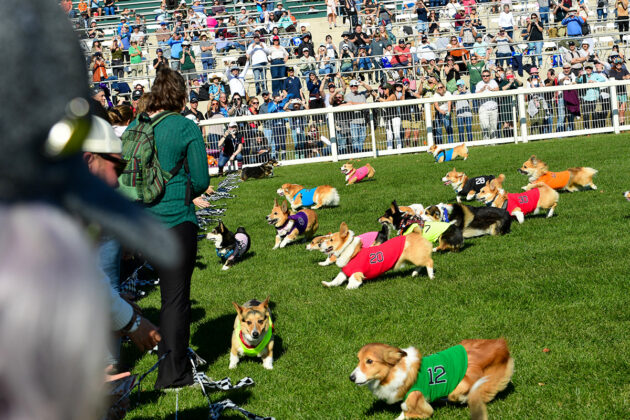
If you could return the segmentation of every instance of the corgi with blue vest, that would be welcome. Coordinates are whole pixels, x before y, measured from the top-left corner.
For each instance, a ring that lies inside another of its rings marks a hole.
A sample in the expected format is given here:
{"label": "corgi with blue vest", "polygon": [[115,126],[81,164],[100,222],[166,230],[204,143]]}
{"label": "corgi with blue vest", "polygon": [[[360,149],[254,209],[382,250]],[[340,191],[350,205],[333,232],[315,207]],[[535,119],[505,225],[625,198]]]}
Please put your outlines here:
{"label": "corgi with blue vest", "polygon": [[439,163],[451,161],[459,157],[463,158],[463,160],[467,160],[468,156],[468,149],[464,142],[462,144],[453,148],[449,149],[442,148],[437,145],[433,145],[426,151],[432,155],[437,163]]}
{"label": "corgi with blue vest", "polygon": [[425,357],[414,346],[403,349],[380,343],[373,343],[363,346],[358,353],[359,363],[350,376],[350,381],[360,386],[367,386],[376,397],[390,404],[401,402],[402,414],[396,419],[419,418],[429,418],[433,413],[432,402],[444,398],[453,403],[468,403],[472,420],[487,419],[487,404],[501,391],[505,389],[511,380],[514,369],[514,362],[504,339],[471,339],[462,341],[459,345]]}
{"label": "corgi with blue vest", "polygon": [[269,307],[269,296],[263,302],[253,299],[245,303],[241,306],[235,302],[232,303],[237,312],[233,330],[229,365],[229,369],[235,369],[241,357],[257,357],[262,359],[262,363],[264,368],[269,370],[273,369],[273,349],[274,343],[273,330],[274,326]]}
{"label": "corgi with blue vest", "polygon": [[318,209],[322,207],[333,207],[339,205],[339,195],[337,191],[334,187],[328,185],[324,185],[309,189],[297,184],[284,183],[277,191],[280,196],[284,196],[289,202],[294,211],[304,207],[309,207],[313,209]]}
{"label": "corgi with blue vest", "polygon": [[268,223],[276,228],[276,236],[274,250],[278,248],[283,248],[290,243],[296,241],[300,235],[304,235],[309,240],[313,237],[318,228],[318,219],[315,211],[308,209],[303,209],[296,213],[291,213],[288,209],[287,201],[283,201],[282,205],[278,204],[277,199],[274,199],[274,205],[270,213],[266,218]]}

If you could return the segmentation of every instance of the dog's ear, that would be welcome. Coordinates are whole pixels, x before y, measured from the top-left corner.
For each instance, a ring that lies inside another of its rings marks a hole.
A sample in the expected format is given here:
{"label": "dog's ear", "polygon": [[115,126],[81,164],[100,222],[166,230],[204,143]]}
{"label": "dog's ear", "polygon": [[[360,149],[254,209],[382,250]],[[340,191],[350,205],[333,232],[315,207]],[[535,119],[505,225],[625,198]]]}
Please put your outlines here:
{"label": "dog's ear", "polygon": [[219,221],[219,230],[220,232],[224,232],[226,230],[225,226],[222,221]]}
{"label": "dog's ear", "polygon": [[232,302],[232,303],[236,310],[239,316],[242,316],[243,309],[240,305],[235,302]]}
{"label": "dog's ear", "polygon": [[277,199],[275,197],[274,199],[274,207],[277,207],[278,205]]}
{"label": "dog's ear", "polygon": [[383,361],[388,364],[393,366],[397,364],[403,357],[407,356],[407,353],[401,349],[397,348],[390,348],[385,351],[383,357]]}
{"label": "dog's ear", "polygon": [[537,158],[535,155],[532,155],[529,160],[534,164],[536,163],[538,159]]}
{"label": "dog's ear", "polygon": [[288,207],[286,199],[284,202],[283,200],[282,206],[281,208],[283,213],[286,213],[288,211]]}
{"label": "dog's ear", "polygon": [[267,296],[265,300],[258,306],[260,306],[265,309],[268,309],[270,298],[270,296]]}
{"label": "dog's ear", "polygon": [[455,167],[453,167],[453,172],[457,172]]}
{"label": "dog's ear", "polygon": [[499,183],[503,183],[504,179],[505,181],[505,176],[504,174],[500,174],[497,178],[497,179]]}
{"label": "dog's ear", "polygon": [[340,225],[340,229],[339,232],[341,237],[343,238],[347,237],[348,233],[348,227],[346,223],[344,222],[343,221]]}

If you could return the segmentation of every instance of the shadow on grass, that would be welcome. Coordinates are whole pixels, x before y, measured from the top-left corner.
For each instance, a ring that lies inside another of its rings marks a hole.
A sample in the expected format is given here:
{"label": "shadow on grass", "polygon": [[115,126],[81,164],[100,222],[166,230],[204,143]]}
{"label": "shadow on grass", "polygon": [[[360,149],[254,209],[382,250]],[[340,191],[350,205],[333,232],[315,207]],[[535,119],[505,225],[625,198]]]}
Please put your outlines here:
{"label": "shadow on grass", "polygon": [[218,318],[206,320],[197,326],[196,330],[191,338],[191,342],[198,350],[199,355],[207,361],[210,366],[215,362],[218,357],[229,352],[231,345],[231,338],[235,315],[227,314]]}

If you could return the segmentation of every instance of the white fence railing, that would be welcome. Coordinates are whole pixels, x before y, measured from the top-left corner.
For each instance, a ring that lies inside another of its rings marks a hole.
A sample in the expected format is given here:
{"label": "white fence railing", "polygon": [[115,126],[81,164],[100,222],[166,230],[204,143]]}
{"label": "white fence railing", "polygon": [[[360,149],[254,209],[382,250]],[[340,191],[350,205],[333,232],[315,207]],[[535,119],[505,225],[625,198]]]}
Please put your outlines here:
{"label": "white fence railing", "polygon": [[[342,105],[334,107],[203,120],[199,124],[207,138],[208,154],[218,158],[220,154],[217,144],[231,121],[239,125],[239,137],[243,143],[242,162],[246,165],[256,164],[275,157],[285,165],[407,153],[422,152],[434,144],[441,144],[446,148],[464,142],[469,146],[525,142],[533,140],[588,135],[598,133],[619,133],[630,128],[630,116],[625,119],[626,90],[630,85],[630,80],[498,91],[485,93],[459,95],[387,102],[372,102],[360,105]],[[452,102],[450,111],[443,114],[437,109],[444,104],[448,110],[448,102]]]}

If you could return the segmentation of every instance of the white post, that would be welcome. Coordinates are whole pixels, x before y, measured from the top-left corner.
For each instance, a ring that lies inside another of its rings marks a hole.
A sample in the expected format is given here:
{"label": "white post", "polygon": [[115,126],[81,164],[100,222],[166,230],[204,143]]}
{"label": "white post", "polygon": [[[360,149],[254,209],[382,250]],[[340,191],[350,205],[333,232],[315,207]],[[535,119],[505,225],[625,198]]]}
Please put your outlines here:
{"label": "white post", "polygon": [[434,143],[433,134],[431,107],[431,103],[425,103],[424,106],[425,122],[426,126],[427,138],[426,137],[427,142],[427,146],[429,147],[433,146]]}
{"label": "white post", "polygon": [[520,132],[521,142],[526,143],[528,142],[527,131],[527,119],[525,103],[525,95],[522,93],[517,94],[518,109],[520,124]]}
{"label": "white post", "polygon": [[373,109],[369,109],[370,115],[370,119],[369,117],[370,123],[371,137],[372,153],[374,158],[378,157],[378,153],[376,143],[373,115]]}
{"label": "white post", "polygon": [[610,86],[611,111],[613,119],[613,126],[615,135],[620,133],[619,116],[619,108],[617,96],[617,86]]}
{"label": "white post", "polygon": [[338,155],[336,135],[335,129],[334,118],[334,113],[328,113],[327,116],[328,125],[331,144],[331,149],[333,163],[338,161]]}

